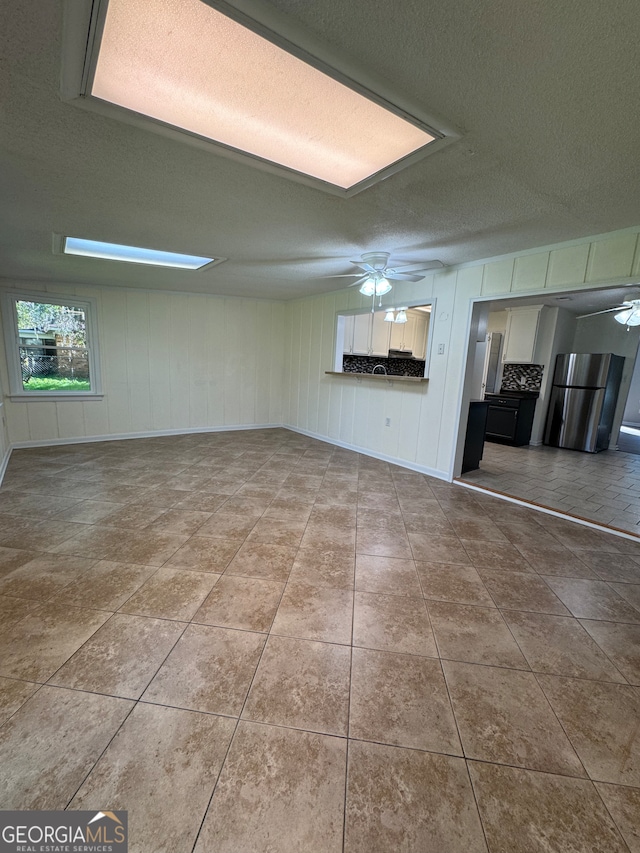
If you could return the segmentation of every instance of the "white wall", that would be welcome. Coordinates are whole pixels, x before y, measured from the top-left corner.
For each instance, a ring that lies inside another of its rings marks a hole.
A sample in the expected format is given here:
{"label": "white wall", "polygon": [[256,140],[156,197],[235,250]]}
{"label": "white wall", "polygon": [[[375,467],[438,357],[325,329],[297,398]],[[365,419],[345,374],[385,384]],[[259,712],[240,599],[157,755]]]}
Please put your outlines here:
{"label": "white wall", "polygon": [[[102,401],[21,402],[4,400],[10,440],[12,444],[163,431],[205,429],[282,423],[285,306],[279,302],[187,294],[172,294],[117,288],[76,288],[50,285],[44,292],[97,298],[100,349],[104,396]],[[5,389],[8,385],[3,342],[0,346],[0,377]]]}
{"label": "white wall", "polygon": [[543,372],[539,398],[537,404],[532,429],[531,444],[542,445],[556,359],[558,353],[572,351],[576,324],[576,319],[574,315],[564,309],[544,306],[541,313],[539,332],[536,344],[536,362],[543,365]]}
{"label": "white wall", "polygon": [[[463,382],[468,360],[472,300],[553,293],[627,282],[640,273],[637,228],[473,265],[449,269],[429,276],[417,284],[396,283],[392,292],[383,298],[383,307],[437,300],[432,321],[432,355],[428,382],[420,384],[383,383],[346,377],[326,376],[325,371],[332,369],[336,312],[366,307],[364,299],[352,289],[291,302],[287,305],[286,386],[285,423],[295,428],[447,478],[457,471],[454,458],[460,463],[462,447],[457,435],[464,430],[472,383],[463,391]],[[446,352],[439,356],[438,345],[443,344]],[[391,418],[391,427],[384,426],[386,417]]]}

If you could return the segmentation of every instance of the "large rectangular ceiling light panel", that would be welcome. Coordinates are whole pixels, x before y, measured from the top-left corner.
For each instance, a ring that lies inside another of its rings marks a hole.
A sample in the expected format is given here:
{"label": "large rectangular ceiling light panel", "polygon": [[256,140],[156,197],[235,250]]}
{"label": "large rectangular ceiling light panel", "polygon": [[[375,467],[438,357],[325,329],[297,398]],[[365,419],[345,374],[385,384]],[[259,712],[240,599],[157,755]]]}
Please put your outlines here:
{"label": "large rectangular ceiling light panel", "polygon": [[200,0],[109,0],[90,93],[98,98],[346,190],[435,141],[437,137],[317,69]]}

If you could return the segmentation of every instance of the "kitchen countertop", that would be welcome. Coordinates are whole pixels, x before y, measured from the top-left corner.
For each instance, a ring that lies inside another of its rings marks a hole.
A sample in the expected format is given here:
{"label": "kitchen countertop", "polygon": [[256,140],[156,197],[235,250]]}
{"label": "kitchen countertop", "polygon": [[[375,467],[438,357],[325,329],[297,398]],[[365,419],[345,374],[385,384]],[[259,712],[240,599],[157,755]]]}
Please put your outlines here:
{"label": "kitchen countertop", "polygon": [[428,377],[418,377],[390,374],[349,372],[329,371],[325,371],[325,374],[344,377],[354,377],[358,379],[366,378],[370,379],[379,380],[411,382],[424,382],[428,381]]}

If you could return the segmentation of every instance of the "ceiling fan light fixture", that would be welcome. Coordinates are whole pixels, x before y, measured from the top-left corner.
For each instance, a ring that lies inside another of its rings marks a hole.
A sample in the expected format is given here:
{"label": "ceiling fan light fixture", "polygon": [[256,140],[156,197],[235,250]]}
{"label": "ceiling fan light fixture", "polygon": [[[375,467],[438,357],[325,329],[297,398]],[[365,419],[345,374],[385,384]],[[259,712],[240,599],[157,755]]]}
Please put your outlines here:
{"label": "ceiling fan light fixture", "polygon": [[381,277],[376,280],[375,287],[375,293],[377,296],[381,296],[391,291],[392,286],[386,278]]}
{"label": "ceiling fan light fixture", "polygon": [[363,295],[369,297],[376,295],[376,284],[374,279],[369,278],[359,287],[359,292]]}
{"label": "ceiling fan light fixture", "polygon": [[631,316],[634,312],[632,308],[625,310],[618,313],[614,314],[614,319],[619,323],[623,325],[627,325],[629,320]]}

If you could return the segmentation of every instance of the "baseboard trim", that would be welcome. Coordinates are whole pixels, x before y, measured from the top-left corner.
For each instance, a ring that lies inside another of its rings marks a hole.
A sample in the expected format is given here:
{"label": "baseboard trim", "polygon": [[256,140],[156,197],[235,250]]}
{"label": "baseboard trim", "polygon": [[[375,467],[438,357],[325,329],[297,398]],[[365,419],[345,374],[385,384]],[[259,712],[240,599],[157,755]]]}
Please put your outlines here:
{"label": "baseboard trim", "polygon": [[326,443],[383,461],[442,480],[451,482],[451,478],[447,472],[434,469],[395,457],[380,453],[363,447],[338,440],[297,427],[285,425],[285,428],[297,433],[322,441]]}
{"label": "baseboard trim", "polygon": [[134,439],[193,434],[202,434],[219,432],[287,428],[282,424],[253,424],[249,425],[226,425],[217,427],[173,429],[169,430],[158,430],[141,432],[65,438],[59,439],[37,440],[22,442],[15,442],[10,449],[17,449],[66,445],[85,443],[93,443]]}

